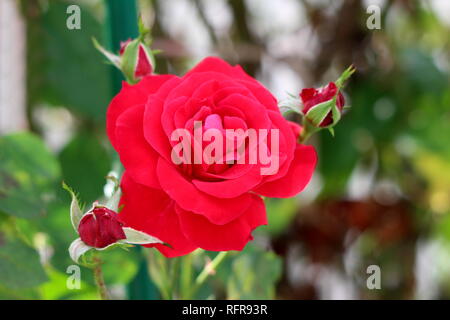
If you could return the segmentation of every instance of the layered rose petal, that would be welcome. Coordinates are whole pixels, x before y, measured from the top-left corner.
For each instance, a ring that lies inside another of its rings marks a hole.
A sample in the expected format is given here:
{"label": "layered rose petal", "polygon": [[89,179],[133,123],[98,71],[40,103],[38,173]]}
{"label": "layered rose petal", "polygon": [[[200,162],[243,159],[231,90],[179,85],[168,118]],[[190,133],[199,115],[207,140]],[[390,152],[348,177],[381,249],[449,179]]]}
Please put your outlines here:
{"label": "layered rose petal", "polygon": [[181,230],[177,214],[175,212],[175,204],[165,193],[160,190],[152,188],[148,188],[133,181],[126,171],[122,179],[121,185],[123,192],[121,200],[121,204],[123,208],[119,216],[125,225],[129,226],[137,230],[145,232],[152,235],[169,244],[169,246],[160,244],[147,245],[147,247],[155,247],[167,257],[174,257],[187,254],[198,247],[186,238]]}
{"label": "layered rose petal", "polygon": [[233,67],[224,61],[219,58],[215,57],[208,57],[203,60],[195,67],[189,72],[185,75],[188,76],[197,73],[211,72],[215,72],[224,74],[230,77],[235,81],[243,85],[248,88],[259,101],[268,108],[278,112],[278,108],[276,100],[270,92],[266,89],[257,81],[253,78],[246,74],[244,70],[238,65]]}
{"label": "layered rose petal", "polygon": [[255,80],[249,76],[244,72],[240,66],[233,67],[221,59],[217,57],[208,57],[204,59],[188,72],[185,76],[186,77],[196,73],[202,73],[215,72],[223,74],[235,79],[250,80],[248,79]]}
{"label": "layered rose petal", "polygon": [[[301,128],[284,119],[278,109],[276,98],[257,81],[245,73],[240,66],[231,66],[218,58],[205,59],[183,77],[167,76],[147,76],[134,86],[124,85],[121,92],[114,98],[108,110],[108,135],[126,170],[122,182],[123,195],[121,203],[125,206],[120,216],[127,225],[155,236],[172,246],[155,245],[163,254],[169,257],[187,254],[198,247],[208,250],[241,250],[250,239],[252,230],[267,223],[264,203],[257,194],[274,197],[292,197],[304,188],[310,179],[317,161],[314,147],[299,145],[296,141]],[[223,145],[223,158],[211,158],[215,162],[189,163],[174,163],[171,156],[173,147],[179,145],[179,141],[171,141],[172,132],[183,128],[191,139],[191,160],[195,159],[195,150],[199,149],[202,155],[217,140],[202,141],[195,134],[193,125],[200,120],[202,133],[214,133],[225,142],[233,142],[233,145]],[[278,162],[279,167],[268,175],[262,174],[262,169]],[[230,130],[242,130],[235,137],[226,136]],[[260,160],[261,154],[274,160],[268,164]],[[257,136],[256,140],[248,136],[250,128]],[[249,161],[252,155],[258,153],[256,163]],[[271,140],[272,134],[278,134],[279,140]]]}
{"label": "layered rose petal", "polygon": [[212,223],[207,219],[199,215],[186,211],[179,207],[176,208],[180,219],[181,227],[188,239],[200,247],[206,250],[216,251],[237,250],[242,250],[248,241],[252,239],[251,233],[256,227],[267,224],[266,212],[263,200],[253,194],[251,204],[243,214],[238,218],[225,225],[217,225]]}
{"label": "layered rose petal", "polygon": [[159,183],[156,174],[156,167],[158,159],[158,155],[145,139],[143,133],[143,117],[145,108],[144,105],[138,105],[128,109],[123,113],[119,117],[116,124],[116,147],[120,156],[121,161],[130,176],[137,182],[150,187],[159,188]]}
{"label": "layered rose petal", "polygon": [[130,85],[125,82],[122,83],[122,90],[112,100],[108,108],[106,117],[107,121],[106,125],[107,129],[107,133],[112,145],[115,147],[115,130],[117,118],[126,110],[132,106],[145,103],[150,95],[154,93],[167,81],[175,77],[171,75],[153,75],[145,78],[135,85]]}
{"label": "layered rose petal", "polygon": [[158,178],[162,188],[170,197],[176,201],[178,205],[184,209],[204,216],[213,223],[221,225],[228,223],[241,215],[251,203],[251,194],[245,193],[232,199],[219,199],[206,194],[200,191],[168,162],[162,159],[159,159],[157,167]]}
{"label": "layered rose petal", "polygon": [[280,153],[279,170],[274,174],[265,176],[264,182],[272,181],[283,177],[286,175],[291,164],[291,162],[294,157],[294,153],[296,146],[296,138],[293,132],[292,128],[289,124],[289,122],[284,119],[279,112],[270,111],[269,116],[271,120],[272,126],[271,130],[278,130],[279,136],[279,155]]}
{"label": "layered rose petal", "polygon": [[243,175],[238,178],[215,182],[202,181],[198,180],[192,180],[193,184],[201,191],[210,195],[214,196],[218,198],[234,198],[244,194],[249,191],[254,187],[259,184],[262,179],[260,170],[260,166],[254,165],[248,173]]}
{"label": "layered rose petal", "polygon": [[304,189],[309,182],[314,171],[317,161],[317,155],[314,148],[312,146],[308,146],[297,144],[293,161],[291,163],[287,174],[282,178],[266,183],[253,190],[258,194],[269,197],[282,198],[286,198],[293,197]]}

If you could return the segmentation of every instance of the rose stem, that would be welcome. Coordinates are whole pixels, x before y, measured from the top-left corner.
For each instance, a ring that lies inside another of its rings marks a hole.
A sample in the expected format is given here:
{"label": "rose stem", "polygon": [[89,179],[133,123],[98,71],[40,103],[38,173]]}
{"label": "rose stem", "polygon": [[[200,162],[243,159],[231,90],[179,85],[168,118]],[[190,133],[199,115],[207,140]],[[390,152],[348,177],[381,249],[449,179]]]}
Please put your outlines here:
{"label": "rose stem", "polygon": [[181,299],[189,299],[193,298],[191,297],[192,285],[191,287],[193,272],[193,254],[191,253],[182,258],[182,265],[180,279],[181,284],[180,287],[180,295]]}
{"label": "rose stem", "polygon": [[211,270],[215,270],[225,258],[228,252],[229,251],[223,251],[216,255],[216,257],[207,265],[206,265],[198,276],[195,281],[194,287],[191,293],[193,296],[199,288],[203,285],[206,280],[211,274]]}
{"label": "rose stem", "polygon": [[102,269],[102,263],[101,259],[96,256],[97,257],[94,257],[95,266],[93,267],[95,282],[97,286],[100,296],[101,300],[107,300],[109,299],[107,289],[104,280]]}
{"label": "rose stem", "polygon": [[306,118],[303,118],[302,129],[302,130],[299,137],[299,143],[304,144],[305,144],[308,139],[309,139],[311,135],[318,131],[319,129],[312,126]]}

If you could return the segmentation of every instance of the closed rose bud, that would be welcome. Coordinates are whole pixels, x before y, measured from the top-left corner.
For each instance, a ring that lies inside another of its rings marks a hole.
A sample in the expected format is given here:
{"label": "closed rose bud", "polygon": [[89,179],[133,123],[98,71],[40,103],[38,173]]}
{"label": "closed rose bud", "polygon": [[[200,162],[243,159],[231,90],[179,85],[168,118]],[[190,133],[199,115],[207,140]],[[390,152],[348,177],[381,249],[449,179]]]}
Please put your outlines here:
{"label": "closed rose bud", "polygon": [[96,248],[103,248],[115,243],[120,240],[127,239],[123,229],[122,223],[118,220],[117,213],[105,207],[94,207],[94,208],[83,216],[78,227],[78,232],[82,241],[87,245]]}
{"label": "closed rose bud", "polygon": [[124,54],[126,46],[133,40],[129,39],[128,40],[120,42],[120,48],[119,53],[121,57]]}
{"label": "closed rose bud", "polygon": [[150,49],[143,43],[138,40],[134,40],[128,39],[129,40],[120,43],[120,49],[119,53],[122,61],[121,62],[122,70],[129,79],[135,81],[139,80],[145,76],[152,74],[153,70],[153,57]]}
{"label": "closed rose bud", "polygon": [[[332,111],[333,107],[337,107],[340,115],[345,104],[344,96],[339,92],[337,87],[334,82],[330,82],[327,86],[318,89],[310,88],[303,89],[300,94],[303,105],[302,111],[306,118],[312,122],[314,126],[322,127],[326,127],[334,123],[333,115]],[[331,104],[325,104],[325,102],[331,102],[336,95],[337,94],[335,105]],[[311,109],[316,109],[313,107],[319,107],[317,111],[313,113]]]}

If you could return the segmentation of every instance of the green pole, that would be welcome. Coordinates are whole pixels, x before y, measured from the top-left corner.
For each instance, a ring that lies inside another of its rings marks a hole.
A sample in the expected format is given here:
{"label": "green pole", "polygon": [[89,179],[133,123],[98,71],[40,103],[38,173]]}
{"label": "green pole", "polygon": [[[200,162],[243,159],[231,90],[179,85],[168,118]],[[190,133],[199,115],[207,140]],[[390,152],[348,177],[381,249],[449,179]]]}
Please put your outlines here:
{"label": "green pole", "polygon": [[[130,38],[136,38],[138,35],[137,16],[137,9],[135,0],[105,0],[106,4],[106,38],[108,41],[108,46],[111,51],[118,52],[120,48],[120,42],[125,41]],[[112,77],[113,95],[120,91],[123,77],[120,71],[115,68],[111,68],[113,73]]]}
{"label": "green pole", "polygon": [[[133,0],[105,0],[107,17],[106,24],[106,38],[108,42],[108,46],[111,51],[116,52],[120,49],[120,42],[132,38],[138,37],[137,10],[136,2]],[[138,272],[133,280],[127,286],[127,290],[128,298],[134,300],[153,300],[159,298],[157,289],[149,277],[147,264],[145,259],[141,258]],[[113,95],[120,91],[123,77],[120,71],[115,68],[111,67],[111,76]],[[139,253],[142,253],[142,247],[133,248]]]}

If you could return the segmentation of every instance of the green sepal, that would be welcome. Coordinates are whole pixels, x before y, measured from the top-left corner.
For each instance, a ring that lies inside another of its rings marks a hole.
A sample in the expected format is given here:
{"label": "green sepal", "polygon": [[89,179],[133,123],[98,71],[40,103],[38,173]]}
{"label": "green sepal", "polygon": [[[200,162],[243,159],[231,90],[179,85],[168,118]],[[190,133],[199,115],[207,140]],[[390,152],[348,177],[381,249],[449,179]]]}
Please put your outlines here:
{"label": "green sepal", "polygon": [[122,71],[128,83],[134,84],[137,83],[137,78],[136,80],[134,76],[136,68],[138,61],[139,50],[140,40],[136,39],[129,43],[126,47],[124,52],[121,58],[121,64],[120,68]]}
{"label": "green sepal", "polygon": [[336,101],[336,98],[333,98],[334,102],[332,108],[332,121],[331,125],[328,126],[331,127],[332,127],[338,123],[341,118],[341,111],[338,109]]}
{"label": "green sepal", "polygon": [[336,104],[336,100],[334,97],[333,99],[320,103],[310,108],[305,115],[306,119],[312,123],[315,127],[319,127],[322,122],[333,108],[333,107],[337,109]]}
{"label": "green sepal", "polygon": [[103,54],[113,65],[119,69],[120,69],[120,61],[121,61],[120,57],[112,53],[107,50],[102,46],[99,43],[95,38],[92,38],[93,43],[95,48]]}
{"label": "green sepal", "polygon": [[328,130],[332,137],[335,137],[335,132],[333,127],[328,127]]}
{"label": "green sepal", "polygon": [[341,75],[336,81],[335,83],[338,89],[338,92],[345,84],[345,83],[351,76],[356,70],[356,68],[352,65],[350,65]]}
{"label": "green sepal", "polygon": [[70,217],[72,225],[75,231],[78,232],[78,227],[81,220],[83,216],[82,206],[80,206],[79,200],[76,194],[73,189],[68,186],[64,181],[62,184],[63,189],[64,189],[70,193],[72,200],[71,199],[70,213]]}

